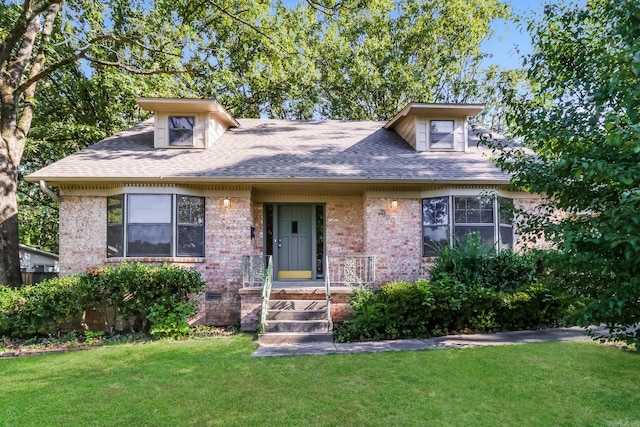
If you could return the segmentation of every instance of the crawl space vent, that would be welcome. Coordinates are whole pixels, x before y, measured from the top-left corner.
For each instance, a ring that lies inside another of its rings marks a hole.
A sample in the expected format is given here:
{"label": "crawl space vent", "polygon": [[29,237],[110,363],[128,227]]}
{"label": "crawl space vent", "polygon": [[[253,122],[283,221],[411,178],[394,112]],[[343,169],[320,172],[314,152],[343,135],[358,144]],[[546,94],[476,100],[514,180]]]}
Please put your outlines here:
{"label": "crawl space vent", "polygon": [[220,301],[222,298],[222,293],[218,292],[207,291],[205,294],[205,298],[207,302],[214,301]]}

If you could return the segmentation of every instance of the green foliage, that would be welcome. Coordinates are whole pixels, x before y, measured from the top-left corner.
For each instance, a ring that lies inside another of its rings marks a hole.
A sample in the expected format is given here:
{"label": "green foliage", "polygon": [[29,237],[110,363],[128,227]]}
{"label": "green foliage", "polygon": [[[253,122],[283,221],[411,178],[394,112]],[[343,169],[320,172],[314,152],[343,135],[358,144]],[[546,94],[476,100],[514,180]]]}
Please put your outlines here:
{"label": "green foliage", "polygon": [[495,253],[494,247],[488,247],[481,244],[479,233],[472,233],[464,238],[453,247],[445,246],[439,254],[434,265],[430,271],[430,277],[432,281],[440,281],[441,279],[454,280],[470,288],[484,287],[500,291],[514,292],[518,287],[532,283],[536,280],[535,273],[537,257],[534,253],[524,254],[517,254],[510,250],[506,250]]}
{"label": "green foliage", "polygon": [[525,215],[523,223],[528,225],[529,238],[534,241],[543,237],[558,250],[559,259],[555,266],[556,274],[563,276],[566,287],[575,297],[583,299],[587,304],[577,309],[575,318],[582,326],[605,323],[615,338],[632,342],[640,340],[640,333],[625,330],[640,320],[640,171],[640,56],[640,18],[636,1],[627,0],[614,2],[591,0],[585,4],[549,5],[542,20],[529,22],[528,27],[533,36],[533,54],[526,58],[530,93],[512,91],[505,94],[512,111],[510,119],[512,135],[523,143],[523,147],[498,147],[497,164],[512,175],[512,183],[517,187],[546,196],[546,204],[537,212]]}
{"label": "green foliage", "polygon": [[58,332],[60,324],[80,315],[83,309],[83,301],[84,295],[79,286],[79,279],[73,275],[45,280],[38,285],[25,286],[17,289],[0,286],[0,335],[22,336],[35,333]]}
{"label": "green foliage", "polygon": [[104,316],[106,333],[113,334],[115,327],[115,315],[119,315],[128,322],[131,332],[150,332],[155,337],[182,337],[190,330],[187,319],[193,316],[196,308],[191,296],[204,290],[206,284],[195,270],[166,265],[155,267],[140,263],[124,263],[115,268],[99,267],[79,275],[71,275],[48,280],[34,286],[25,286],[17,289],[0,286],[0,335],[19,336],[49,332],[54,326],[57,331],[62,322],[77,320],[84,309],[93,308]]}
{"label": "green foliage", "polygon": [[339,341],[376,340],[434,336],[453,333],[532,329],[560,325],[569,314],[574,313],[578,305],[575,298],[563,291],[550,268],[542,268],[537,273],[536,266],[549,258],[545,253],[518,254],[506,251],[495,254],[492,249],[482,248],[479,237],[472,235],[454,248],[442,250],[431,272],[431,281],[419,280],[415,283],[399,281],[386,284],[377,291],[358,290],[352,295],[350,303],[354,315],[340,325],[336,325],[335,334]]}
{"label": "green foliage", "polygon": [[150,309],[147,317],[151,323],[150,333],[153,338],[182,338],[188,334],[190,330],[189,324],[187,318],[193,315],[195,311],[193,304],[180,303],[170,305],[165,302],[153,305]]}
{"label": "green foliage", "polygon": [[184,325],[188,326],[186,319],[195,315],[195,305],[189,301],[192,295],[203,291],[206,285],[199,273],[192,269],[185,269],[166,264],[159,267],[153,267],[143,263],[122,263],[117,268],[101,267],[89,271],[80,277],[93,296],[85,303],[103,314],[107,331],[112,333],[115,326],[115,318],[108,318],[108,308],[115,308],[120,315],[129,322],[129,326],[132,332],[146,331],[150,328],[159,336],[179,336],[184,334]]}

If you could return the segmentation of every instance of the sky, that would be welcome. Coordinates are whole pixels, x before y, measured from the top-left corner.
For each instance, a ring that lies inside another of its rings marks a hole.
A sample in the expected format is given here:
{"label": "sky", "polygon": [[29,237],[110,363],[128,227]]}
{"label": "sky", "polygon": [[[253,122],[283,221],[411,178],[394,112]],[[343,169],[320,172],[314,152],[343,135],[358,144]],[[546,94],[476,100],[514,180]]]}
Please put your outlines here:
{"label": "sky", "polygon": [[[497,20],[494,24],[496,35],[491,39],[483,43],[483,50],[488,53],[492,54],[492,58],[485,60],[486,64],[498,64],[503,68],[507,69],[518,68],[522,66],[522,60],[520,55],[515,52],[515,46],[518,46],[522,53],[526,54],[531,53],[530,37],[526,30],[514,22],[509,21]],[[519,15],[531,16],[533,14],[539,15],[542,11],[545,3],[549,3],[549,0],[505,0],[506,3],[510,4],[514,14]]]}

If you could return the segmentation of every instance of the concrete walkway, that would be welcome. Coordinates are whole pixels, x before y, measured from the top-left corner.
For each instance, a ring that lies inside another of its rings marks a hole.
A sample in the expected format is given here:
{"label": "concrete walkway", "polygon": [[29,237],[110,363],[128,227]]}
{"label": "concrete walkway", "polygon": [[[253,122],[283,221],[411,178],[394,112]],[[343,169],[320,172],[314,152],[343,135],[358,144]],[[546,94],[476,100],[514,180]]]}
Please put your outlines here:
{"label": "concrete walkway", "polygon": [[591,340],[583,328],[577,327],[570,328],[556,328],[507,332],[487,334],[453,335],[427,339],[418,339],[396,340],[349,343],[316,343],[294,344],[264,345],[260,347],[253,353],[252,357],[261,357],[334,354],[367,353],[389,351],[407,351],[456,348],[466,348],[478,346],[507,345],[549,341],[568,341]]}

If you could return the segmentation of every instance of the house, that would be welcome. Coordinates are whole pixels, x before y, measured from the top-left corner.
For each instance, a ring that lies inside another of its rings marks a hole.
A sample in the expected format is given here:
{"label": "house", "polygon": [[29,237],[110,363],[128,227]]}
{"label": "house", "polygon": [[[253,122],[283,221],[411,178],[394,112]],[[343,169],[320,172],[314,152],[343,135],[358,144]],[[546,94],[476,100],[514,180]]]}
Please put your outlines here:
{"label": "house", "polygon": [[49,278],[56,277],[59,269],[59,255],[19,243],[19,253],[20,267],[24,284],[34,284]]}
{"label": "house", "polygon": [[79,273],[92,266],[132,260],[154,263],[169,262],[198,269],[209,285],[202,299],[199,322],[210,324],[242,323],[244,329],[255,329],[260,311],[261,287],[268,261],[264,258],[271,255],[274,289],[295,288],[299,297],[306,300],[330,287],[332,315],[339,318],[351,288],[336,286],[347,283],[372,283],[375,287],[396,279],[414,280],[427,275],[438,245],[451,244],[455,238],[477,230],[485,241],[502,248],[513,247],[517,234],[508,207],[524,208],[537,202],[534,196],[509,190],[509,177],[492,165],[477,135],[486,129],[472,129],[467,118],[481,112],[482,104],[431,104],[411,103],[388,122],[319,120],[297,121],[262,119],[235,119],[217,101],[204,99],[139,98],[139,107],[153,112],[155,117],[29,175],[26,180],[60,188],[60,274]]}

